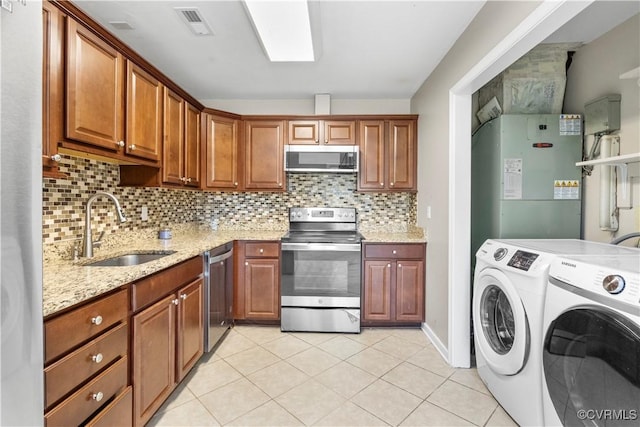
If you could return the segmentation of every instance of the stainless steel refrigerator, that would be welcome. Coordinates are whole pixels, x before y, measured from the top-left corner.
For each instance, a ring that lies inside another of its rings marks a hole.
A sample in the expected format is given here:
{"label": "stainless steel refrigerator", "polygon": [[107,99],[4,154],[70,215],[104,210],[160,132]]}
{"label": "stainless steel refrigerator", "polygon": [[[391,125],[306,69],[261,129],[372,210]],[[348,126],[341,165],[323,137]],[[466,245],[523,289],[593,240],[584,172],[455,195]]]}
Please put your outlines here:
{"label": "stainless steel refrigerator", "polygon": [[[1,377],[0,396],[0,426],[34,426],[43,424],[43,374],[42,261],[42,157],[42,5],[40,1],[2,2],[0,32],[0,197],[0,244],[1,316],[0,331],[1,343],[0,366]],[[4,5],[12,5],[13,13],[6,10]]]}
{"label": "stainless steel refrigerator", "polygon": [[582,120],[580,115],[543,114],[539,115],[503,115],[484,124],[472,136],[472,200],[471,207],[472,259],[475,260],[475,253],[487,238],[581,238],[581,168],[574,166],[582,157]]}

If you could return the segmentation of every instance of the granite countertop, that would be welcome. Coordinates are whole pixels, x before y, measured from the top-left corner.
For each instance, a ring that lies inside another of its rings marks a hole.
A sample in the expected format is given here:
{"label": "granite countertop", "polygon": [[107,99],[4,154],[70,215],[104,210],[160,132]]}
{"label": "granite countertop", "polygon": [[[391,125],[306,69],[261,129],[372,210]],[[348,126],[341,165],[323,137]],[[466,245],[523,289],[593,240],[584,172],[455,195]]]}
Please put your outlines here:
{"label": "granite countertop", "polygon": [[[120,233],[113,234],[100,249],[96,249],[92,260],[81,259],[73,261],[68,254],[57,254],[45,247],[43,271],[43,313],[45,317],[84,301],[122,286],[199,255],[206,251],[236,240],[280,240],[287,230],[213,230],[201,227],[183,227],[172,230],[172,238],[168,240],[159,240],[155,231]],[[110,267],[85,266],[84,264],[128,253],[144,252],[143,251],[174,251],[176,252],[153,261],[134,266]],[[417,228],[408,232],[392,232],[366,231],[362,232],[367,242],[408,243],[427,242],[421,229]]]}

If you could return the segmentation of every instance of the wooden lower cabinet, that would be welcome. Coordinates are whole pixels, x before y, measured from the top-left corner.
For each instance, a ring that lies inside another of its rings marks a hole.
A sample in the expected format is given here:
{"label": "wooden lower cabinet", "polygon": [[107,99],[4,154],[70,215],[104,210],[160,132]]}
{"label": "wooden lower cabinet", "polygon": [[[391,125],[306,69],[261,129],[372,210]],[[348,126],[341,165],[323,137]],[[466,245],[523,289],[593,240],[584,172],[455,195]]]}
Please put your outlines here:
{"label": "wooden lower cabinet", "polygon": [[418,324],[424,321],[425,255],[425,244],[369,244],[365,243],[363,253],[363,324],[367,325],[398,324]]}
{"label": "wooden lower cabinet", "polygon": [[[144,426],[203,354],[204,324],[203,315],[204,291],[201,256],[183,263],[133,285],[142,288],[133,292],[142,301],[147,301],[150,295],[148,289],[172,288],[166,282],[172,280],[179,280],[178,287],[174,286],[171,293],[167,294],[132,316],[132,380],[134,388],[133,408],[134,412],[134,426]],[[199,273],[195,279],[191,276],[183,276],[176,273],[192,271],[199,263]],[[192,280],[184,285],[185,280]]]}
{"label": "wooden lower cabinet", "polygon": [[237,242],[234,251],[236,255],[236,276],[234,292],[234,318],[239,320],[276,321],[280,319],[280,249],[279,242],[265,241],[251,241],[249,242]]}

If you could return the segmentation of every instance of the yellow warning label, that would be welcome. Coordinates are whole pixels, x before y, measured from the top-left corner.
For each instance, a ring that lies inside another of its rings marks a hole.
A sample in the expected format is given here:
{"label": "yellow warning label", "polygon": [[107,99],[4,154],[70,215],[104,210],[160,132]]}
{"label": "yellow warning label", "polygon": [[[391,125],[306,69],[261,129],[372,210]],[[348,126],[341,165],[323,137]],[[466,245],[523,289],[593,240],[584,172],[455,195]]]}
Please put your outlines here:
{"label": "yellow warning label", "polygon": [[554,180],[554,199],[580,199],[580,184],[579,180]]}

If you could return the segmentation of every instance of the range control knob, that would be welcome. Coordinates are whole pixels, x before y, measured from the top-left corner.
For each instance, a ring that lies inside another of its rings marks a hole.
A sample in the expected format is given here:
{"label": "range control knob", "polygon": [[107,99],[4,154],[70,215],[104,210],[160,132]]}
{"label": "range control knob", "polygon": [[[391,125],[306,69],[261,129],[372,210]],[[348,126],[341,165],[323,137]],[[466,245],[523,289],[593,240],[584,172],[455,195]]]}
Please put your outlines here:
{"label": "range control knob", "polygon": [[624,289],[626,284],[624,278],[619,275],[607,275],[603,280],[602,285],[605,290],[611,294],[617,294],[621,293]]}
{"label": "range control knob", "polygon": [[508,252],[506,248],[499,248],[494,252],[493,256],[496,261],[499,261],[505,257],[507,253]]}

